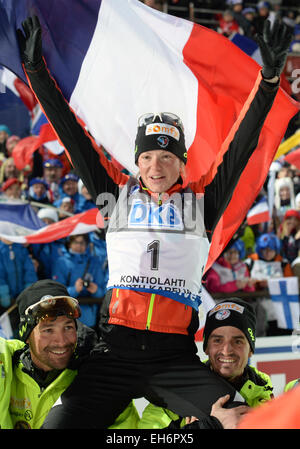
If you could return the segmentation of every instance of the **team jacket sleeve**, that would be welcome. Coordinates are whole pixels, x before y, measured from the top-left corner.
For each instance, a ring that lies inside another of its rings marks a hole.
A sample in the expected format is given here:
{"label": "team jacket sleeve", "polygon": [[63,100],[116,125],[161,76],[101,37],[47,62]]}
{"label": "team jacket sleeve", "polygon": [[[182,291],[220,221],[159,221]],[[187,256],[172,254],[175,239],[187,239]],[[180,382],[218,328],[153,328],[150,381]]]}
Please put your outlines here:
{"label": "team jacket sleeve", "polygon": [[102,151],[98,153],[95,149],[94,144],[86,131],[77,119],[76,115],[71,109],[68,103],[63,96],[55,81],[51,76],[44,61],[43,61],[35,71],[30,70],[25,68],[25,72],[31,88],[34,93],[44,112],[55,131],[59,139],[70,155],[72,164],[88,190],[96,204],[97,195],[104,192],[112,193],[117,196],[119,190],[119,186],[126,183],[128,177],[119,171],[104,155]]}
{"label": "team jacket sleeve", "polygon": [[277,92],[279,85],[268,83],[262,79],[257,91],[227,150],[212,182],[205,187],[204,202],[204,213],[206,230],[213,232],[218,222],[229,203],[243,170],[246,166],[248,161],[258,144],[259,136],[265,120],[271,108]]}

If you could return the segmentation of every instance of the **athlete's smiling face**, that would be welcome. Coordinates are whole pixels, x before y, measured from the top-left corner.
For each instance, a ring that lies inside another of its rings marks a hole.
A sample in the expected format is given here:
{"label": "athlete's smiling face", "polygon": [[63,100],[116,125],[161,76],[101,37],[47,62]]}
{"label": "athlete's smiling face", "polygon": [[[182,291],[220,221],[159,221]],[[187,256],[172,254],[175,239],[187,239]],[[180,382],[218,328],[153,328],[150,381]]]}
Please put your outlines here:
{"label": "athlete's smiling face", "polygon": [[141,178],[145,186],[151,191],[155,193],[162,193],[168,191],[177,181],[181,174],[181,171],[184,166],[183,162],[175,155],[169,151],[161,150],[152,150],[141,153],[137,163],[140,173]]}
{"label": "athlete's smiling face", "polygon": [[250,347],[250,345],[244,333],[238,328],[231,326],[222,326],[213,330],[209,336],[206,351],[205,351],[209,358],[212,370],[216,372],[223,377],[230,381],[233,381],[242,375],[245,367],[246,367],[248,360],[252,353]]}

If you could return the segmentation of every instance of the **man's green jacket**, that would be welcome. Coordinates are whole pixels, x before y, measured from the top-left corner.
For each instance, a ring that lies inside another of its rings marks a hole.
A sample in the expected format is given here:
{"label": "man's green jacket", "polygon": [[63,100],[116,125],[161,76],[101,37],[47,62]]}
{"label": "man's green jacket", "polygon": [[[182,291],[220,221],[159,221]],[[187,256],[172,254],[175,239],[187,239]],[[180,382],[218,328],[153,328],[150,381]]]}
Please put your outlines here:
{"label": "man's green jacket", "polygon": [[[26,365],[27,358],[23,356],[29,353],[28,347],[24,342],[17,340],[6,340],[0,337],[0,429],[39,429],[42,425],[45,418],[54,404],[58,401],[61,395],[71,383],[78,372],[72,369],[66,369],[60,372],[52,373],[54,379],[44,387],[33,378],[30,374],[30,370]],[[137,428],[139,417],[138,412],[132,402],[119,416],[110,428],[116,428],[133,429]]]}

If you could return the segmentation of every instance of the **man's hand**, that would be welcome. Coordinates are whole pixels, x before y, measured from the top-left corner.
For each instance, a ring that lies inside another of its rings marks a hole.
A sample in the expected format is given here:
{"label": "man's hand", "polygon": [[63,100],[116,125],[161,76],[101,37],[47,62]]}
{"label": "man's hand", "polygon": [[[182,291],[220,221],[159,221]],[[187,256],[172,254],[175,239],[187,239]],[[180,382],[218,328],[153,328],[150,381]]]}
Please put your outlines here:
{"label": "man's hand", "polygon": [[83,282],[82,278],[78,278],[75,283],[75,288],[77,293],[80,293],[83,289]]}
{"label": "man's hand", "polygon": [[217,418],[221,423],[224,429],[236,429],[239,422],[242,416],[249,412],[250,408],[247,406],[240,406],[233,408],[227,409],[223,407],[225,403],[230,399],[230,395],[228,394],[219,398],[213,405],[211,411],[211,415]]}
{"label": "man's hand", "polygon": [[95,294],[96,293],[98,289],[98,285],[96,283],[92,282],[90,282],[89,287],[87,289],[91,294]]}
{"label": "man's hand", "polygon": [[22,61],[26,68],[34,70],[40,63],[42,60],[42,31],[41,26],[39,20],[37,16],[27,18],[22,24],[24,32],[24,35],[21,29],[17,29],[17,35],[21,56]]}
{"label": "man's hand", "polygon": [[259,46],[263,62],[262,75],[265,80],[273,80],[273,82],[277,82],[284,68],[293,34],[291,28],[280,22],[280,19],[277,18],[274,23],[272,29],[270,20],[265,20],[264,24],[263,33],[262,35],[256,35],[255,38]]}
{"label": "man's hand", "polygon": [[189,417],[186,417],[185,419],[186,425],[190,424],[196,421],[198,421],[198,418],[197,418],[193,416]]}

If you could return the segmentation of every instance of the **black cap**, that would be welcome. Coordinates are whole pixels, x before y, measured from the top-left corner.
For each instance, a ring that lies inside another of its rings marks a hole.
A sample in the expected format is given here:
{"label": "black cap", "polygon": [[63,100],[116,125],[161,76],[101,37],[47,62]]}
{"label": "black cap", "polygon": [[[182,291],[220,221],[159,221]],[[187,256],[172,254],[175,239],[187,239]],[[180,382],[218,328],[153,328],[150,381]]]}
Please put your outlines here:
{"label": "black cap", "polygon": [[138,127],[138,130],[135,143],[135,162],[136,164],[141,153],[154,150],[163,150],[171,152],[186,164],[187,160],[187,150],[185,144],[184,134],[181,128],[176,126],[165,123],[157,122]]}
{"label": "black cap", "polygon": [[203,349],[205,352],[207,345],[209,336],[214,329],[225,326],[232,326],[241,330],[245,335],[250,345],[251,350],[253,353],[255,349],[256,329],[256,317],[255,312],[251,304],[238,298],[230,298],[230,299],[221,301],[208,312],[203,334]]}
{"label": "black cap", "polygon": [[22,291],[18,296],[16,300],[20,317],[19,333],[20,337],[25,342],[37,323],[35,319],[30,315],[26,315],[25,312],[28,307],[36,304],[44,298],[54,297],[55,298],[61,297],[65,297],[69,298],[70,296],[66,287],[62,284],[53,280],[47,279],[43,280],[40,280],[34,283]]}

